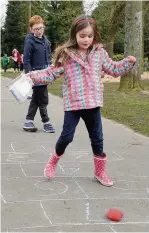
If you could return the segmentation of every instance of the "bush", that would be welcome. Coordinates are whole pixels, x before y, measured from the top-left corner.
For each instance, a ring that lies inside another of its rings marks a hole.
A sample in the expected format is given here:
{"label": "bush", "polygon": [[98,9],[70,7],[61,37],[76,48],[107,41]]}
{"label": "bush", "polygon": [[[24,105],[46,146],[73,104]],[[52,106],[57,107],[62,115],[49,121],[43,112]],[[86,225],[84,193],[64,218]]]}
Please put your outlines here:
{"label": "bush", "polygon": [[113,60],[118,61],[123,59],[124,58],[124,54],[114,54],[113,56]]}
{"label": "bush", "polygon": [[8,69],[9,68],[13,68],[13,61],[11,57],[9,57]]}

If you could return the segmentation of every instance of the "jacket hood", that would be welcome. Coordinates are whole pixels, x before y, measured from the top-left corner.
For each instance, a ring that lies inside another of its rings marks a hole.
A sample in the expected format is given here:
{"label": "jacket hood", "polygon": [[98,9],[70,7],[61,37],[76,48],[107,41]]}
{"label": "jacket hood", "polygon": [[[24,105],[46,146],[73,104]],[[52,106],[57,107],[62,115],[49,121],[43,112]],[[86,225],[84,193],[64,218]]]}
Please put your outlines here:
{"label": "jacket hood", "polygon": [[[69,56],[74,60],[76,61],[83,66],[87,68],[86,64],[84,62],[81,58],[80,55],[76,49],[66,48],[64,50],[68,55]],[[94,44],[92,47],[92,48],[88,55],[88,60],[90,63],[90,59],[95,52],[97,50],[103,48],[103,45],[101,44]]]}

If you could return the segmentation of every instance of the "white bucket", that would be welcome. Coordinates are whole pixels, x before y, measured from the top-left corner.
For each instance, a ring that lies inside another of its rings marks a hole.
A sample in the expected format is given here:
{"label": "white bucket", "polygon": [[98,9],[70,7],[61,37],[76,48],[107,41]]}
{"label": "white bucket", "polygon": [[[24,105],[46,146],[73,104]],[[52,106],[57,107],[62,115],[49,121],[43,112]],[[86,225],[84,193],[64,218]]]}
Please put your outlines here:
{"label": "white bucket", "polygon": [[21,103],[27,100],[27,99],[30,94],[32,89],[33,83],[32,79],[28,77],[27,78],[23,72],[22,74],[18,76],[18,77],[14,79],[8,87],[9,90],[15,98],[17,100]]}

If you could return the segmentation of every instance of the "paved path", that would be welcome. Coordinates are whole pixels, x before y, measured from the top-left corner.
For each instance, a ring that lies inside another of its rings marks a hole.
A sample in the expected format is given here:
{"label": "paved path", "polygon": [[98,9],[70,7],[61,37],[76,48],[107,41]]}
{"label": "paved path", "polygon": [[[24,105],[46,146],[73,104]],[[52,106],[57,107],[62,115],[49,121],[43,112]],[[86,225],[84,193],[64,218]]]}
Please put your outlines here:
{"label": "paved path", "polygon": [[[42,131],[42,124],[38,113],[36,119],[36,124],[39,129],[38,133],[30,133],[22,131],[22,127],[27,110],[29,101],[19,105],[8,91],[6,86],[11,80],[4,78],[1,84],[2,88],[1,103],[2,122],[1,126],[2,132],[1,158],[2,178],[1,182],[2,202],[1,208],[2,224],[2,232],[87,232],[149,232],[149,138],[137,134],[125,127],[112,121],[103,118],[105,150],[108,155],[108,162],[107,164],[108,172],[115,182],[114,186],[109,188],[101,185],[93,179],[93,159],[87,132],[82,121],[77,128],[73,143],[68,147],[65,155],[61,160],[57,169],[55,178],[51,181],[47,180],[43,175],[43,169],[52,152],[56,141],[61,131],[63,120],[63,107],[62,100],[56,96],[50,95],[50,103],[48,107],[51,120],[56,129],[56,134],[48,134]],[[121,222],[118,223],[107,220],[105,214],[111,208],[118,208],[124,212],[124,216]]]}

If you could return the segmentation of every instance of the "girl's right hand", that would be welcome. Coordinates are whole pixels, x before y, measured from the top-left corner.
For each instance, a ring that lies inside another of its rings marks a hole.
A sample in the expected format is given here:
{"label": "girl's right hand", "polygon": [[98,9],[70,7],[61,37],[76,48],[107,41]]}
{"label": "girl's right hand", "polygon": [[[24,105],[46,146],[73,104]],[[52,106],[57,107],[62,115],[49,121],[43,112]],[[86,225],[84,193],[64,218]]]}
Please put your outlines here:
{"label": "girl's right hand", "polygon": [[127,58],[130,63],[135,63],[136,62],[136,58],[133,56],[128,56]]}

